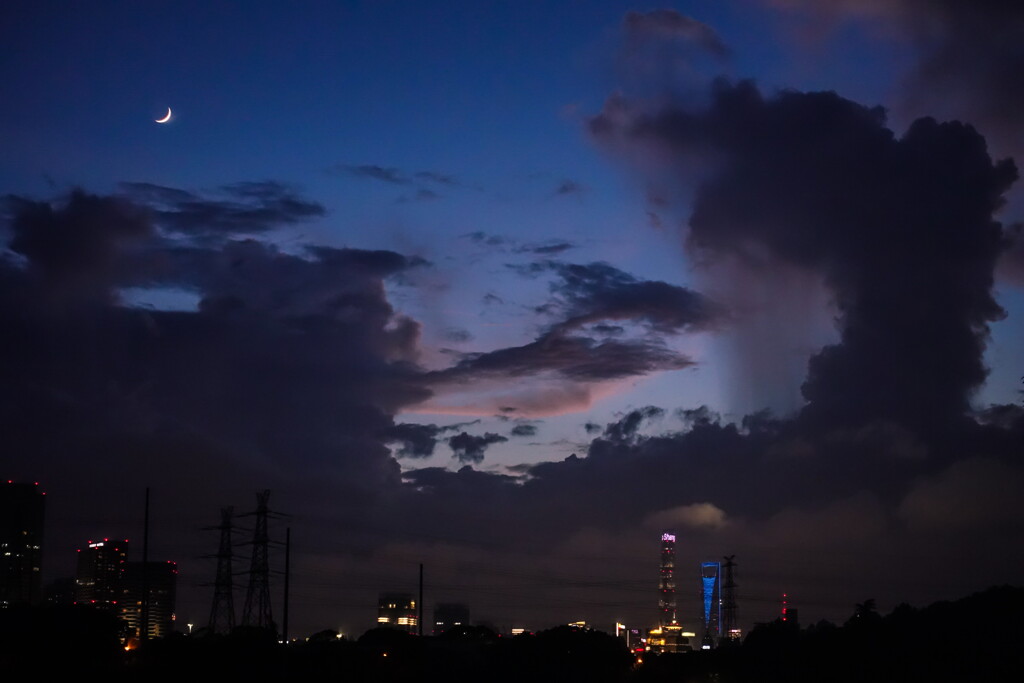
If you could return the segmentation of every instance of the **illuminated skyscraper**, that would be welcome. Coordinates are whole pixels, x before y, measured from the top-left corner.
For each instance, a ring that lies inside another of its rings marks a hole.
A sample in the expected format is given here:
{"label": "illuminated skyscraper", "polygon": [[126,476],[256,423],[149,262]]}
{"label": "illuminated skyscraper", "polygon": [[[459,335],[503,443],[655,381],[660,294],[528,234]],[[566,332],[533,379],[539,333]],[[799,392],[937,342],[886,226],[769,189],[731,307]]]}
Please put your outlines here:
{"label": "illuminated skyscraper", "polygon": [[89,541],[86,547],[78,550],[78,566],[75,590],[75,603],[89,605],[119,613],[120,609],[119,605],[123,598],[125,586],[124,581],[128,543],[126,539],[122,541],[104,539],[97,542]]}
{"label": "illuminated skyscraper", "polygon": [[717,642],[721,635],[721,613],[722,609],[721,590],[721,562],[702,562],[701,567],[702,599],[702,621],[704,628],[704,633],[702,643],[702,648],[707,649]]}
{"label": "illuminated skyscraper", "polygon": [[45,494],[38,489],[38,484],[8,482],[0,484],[0,608],[15,604],[38,604],[41,600],[41,567]]}
{"label": "illuminated skyscraper", "polygon": [[661,537],[661,554],[659,592],[659,624],[663,627],[676,623],[676,606],[674,572],[675,556],[675,534],[665,532]]}

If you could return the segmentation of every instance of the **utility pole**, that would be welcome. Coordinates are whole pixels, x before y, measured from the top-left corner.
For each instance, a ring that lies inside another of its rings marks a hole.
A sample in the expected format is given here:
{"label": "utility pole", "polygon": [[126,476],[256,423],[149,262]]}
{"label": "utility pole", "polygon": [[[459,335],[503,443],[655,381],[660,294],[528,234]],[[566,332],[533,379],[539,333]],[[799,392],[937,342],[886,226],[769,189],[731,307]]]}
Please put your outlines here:
{"label": "utility pole", "polygon": [[283,609],[283,639],[286,644],[288,643],[289,625],[290,561],[290,527],[286,528],[285,553],[284,590]]}

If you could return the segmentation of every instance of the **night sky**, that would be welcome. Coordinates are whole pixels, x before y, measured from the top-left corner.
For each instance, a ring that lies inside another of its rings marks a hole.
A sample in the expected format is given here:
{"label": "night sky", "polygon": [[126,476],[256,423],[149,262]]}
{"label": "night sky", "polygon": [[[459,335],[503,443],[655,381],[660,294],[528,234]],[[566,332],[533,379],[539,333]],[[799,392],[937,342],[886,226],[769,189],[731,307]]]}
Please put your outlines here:
{"label": "night sky", "polygon": [[[75,547],[99,536],[141,539],[144,489],[152,487],[152,558],[180,563],[178,624],[207,622],[213,581],[220,507],[252,511],[257,490],[270,488],[274,538],[293,530],[292,635],[330,628],[357,635],[374,624],[377,593],[415,589],[418,562],[426,564],[427,603],[466,602],[475,620],[538,629],[580,618],[609,631],[616,620],[645,628],[657,621],[659,539],[663,529],[676,531],[680,621],[697,625],[700,561],[736,554],[740,626],[775,618],[784,591],[804,623],[848,618],[855,603],[874,597],[881,609],[958,597],[994,584],[1024,582],[1024,236],[1024,192],[1018,179],[1024,143],[1024,5],[1011,0],[742,0],[645,5],[622,2],[12,2],[0,8],[0,428],[1,478],[38,482],[47,493],[46,581],[74,574]],[[238,546],[239,572],[251,549]]]}

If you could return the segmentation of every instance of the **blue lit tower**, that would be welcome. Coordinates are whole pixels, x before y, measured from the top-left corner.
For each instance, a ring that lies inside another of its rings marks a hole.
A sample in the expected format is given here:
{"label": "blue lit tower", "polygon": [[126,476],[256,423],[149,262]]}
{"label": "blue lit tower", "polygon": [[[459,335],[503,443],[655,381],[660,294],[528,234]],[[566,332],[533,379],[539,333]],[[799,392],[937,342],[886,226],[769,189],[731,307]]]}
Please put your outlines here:
{"label": "blue lit tower", "polygon": [[722,601],[721,596],[721,562],[701,562],[702,599],[702,620],[704,627],[702,646],[705,650],[712,646],[721,636]]}
{"label": "blue lit tower", "polygon": [[676,623],[676,606],[674,572],[675,556],[675,534],[665,532],[661,537],[661,554],[659,592],[659,624],[663,627]]}

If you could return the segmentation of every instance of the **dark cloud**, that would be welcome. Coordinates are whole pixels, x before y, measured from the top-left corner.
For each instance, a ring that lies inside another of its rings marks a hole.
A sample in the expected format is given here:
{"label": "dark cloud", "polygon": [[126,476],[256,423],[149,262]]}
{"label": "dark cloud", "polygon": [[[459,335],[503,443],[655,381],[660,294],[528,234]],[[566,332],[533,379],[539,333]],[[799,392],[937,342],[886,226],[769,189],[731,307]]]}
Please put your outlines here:
{"label": "dark cloud", "polygon": [[592,327],[592,330],[596,333],[604,335],[620,335],[625,333],[625,328],[621,326],[617,325],[597,324]]}
{"label": "dark cloud", "polygon": [[576,195],[580,195],[584,193],[586,188],[576,181],[569,179],[565,179],[560,182],[554,191],[554,194],[559,196]]}
{"label": "dark cloud", "polygon": [[[410,173],[401,169],[370,164],[359,165],[340,164],[331,168],[331,172],[342,173],[359,178],[375,180],[394,185],[406,185],[428,183],[450,187],[457,187],[462,185],[457,178],[449,174],[429,170]],[[420,192],[432,192],[421,188]]]}
{"label": "dark cloud", "polygon": [[622,39],[616,58],[616,73],[620,91],[634,95],[642,94],[646,97],[663,98],[669,92],[675,97],[695,98],[700,96],[698,92],[707,79],[721,74],[728,65],[730,51],[714,28],[672,9],[659,9],[648,12],[627,12],[622,23]]}
{"label": "dark cloud", "polygon": [[[720,422],[721,418],[718,414],[710,410],[705,404],[695,409],[679,409],[675,412],[688,430],[692,429],[697,426],[701,426]],[[751,420],[758,420],[768,417],[767,412],[760,415],[749,416]],[[745,423],[748,428],[754,423],[748,421]]]}
{"label": "dark cloud", "polygon": [[653,40],[662,39],[678,39],[696,45],[719,58],[729,57],[730,51],[715,31],[711,27],[672,9],[658,9],[644,13],[630,11],[626,13],[623,24],[627,40],[648,44]]}
{"label": "dark cloud", "polygon": [[443,334],[448,341],[457,342],[466,342],[472,340],[473,336],[471,333],[464,329],[460,328],[450,328]]}
{"label": "dark cloud", "polygon": [[[155,556],[179,561],[184,577],[179,587],[179,614],[202,615],[209,595],[192,587],[207,580],[208,565],[191,559],[214,551],[215,541],[195,530],[216,523],[218,508],[233,504],[239,512],[251,510],[253,491],[271,488],[273,509],[295,515],[309,535],[307,563],[323,562],[332,547],[364,548],[379,543],[359,535],[369,519],[392,528],[390,516],[396,497],[422,495],[404,485],[401,468],[385,444],[396,441],[409,457],[423,457],[438,437],[432,430],[394,424],[394,414],[431,396],[417,366],[419,325],[394,311],[386,295],[385,280],[399,276],[419,261],[391,252],[315,247],[291,255],[253,239],[203,247],[168,243],[148,221],[153,214],[121,197],[98,197],[78,192],[54,203],[12,199],[8,229],[14,249],[0,261],[0,420],[6,450],[5,477],[42,483],[48,500],[47,571],[50,577],[74,573],[74,547],[98,535],[137,537],[142,491],[152,486],[154,527],[161,529]],[[187,291],[201,303],[188,311],[146,310],[118,304],[118,291],[127,286]]]}
{"label": "dark cloud", "polygon": [[394,442],[398,442],[402,444],[398,452],[399,456],[418,458],[424,458],[433,455],[438,440],[438,436],[444,429],[432,424],[422,424],[404,423],[393,425],[384,435],[387,440]]}
{"label": "dark cloud", "polygon": [[481,231],[475,231],[461,236],[480,246],[499,251],[520,254],[531,254],[545,256],[556,255],[574,248],[575,244],[564,240],[554,239],[538,243],[519,243],[514,239],[504,236],[491,234]]}
{"label": "dark cloud", "polygon": [[974,2],[961,2],[957,0],[883,0],[867,3],[851,0],[828,3],[811,2],[807,0],[788,0],[781,6],[831,23],[839,19],[862,21],[878,29],[877,34],[881,39],[898,40],[916,47],[916,59],[903,89],[906,99],[904,106],[916,115],[924,113],[971,122],[996,141],[1001,154],[1024,154],[1021,141],[1024,128],[1017,112],[1024,110],[1024,83],[1019,75],[1024,71],[1024,49],[1020,37],[1024,31],[1024,6],[1012,0],[981,0]]}
{"label": "dark cloud", "polygon": [[479,420],[457,423],[446,425],[407,423],[396,424],[384,431],[381,435],[386,442],[401,444],[397,454],[402,457],[422,458],[432,456],[437,443],[443,434],[460,430],[468,426],[477,424]]}
{"label": "dark cloud", "polygon": [[1024,224],[1017,223],[1007,230],[1008,244],[1000,260],[998,271],[1001,279],[1019,286],[1024,286]]}
{"label": "dark cloud", "polygon": [[144,210],[120,198],[95,196],[76,189],[59,205],[16,197],[8,197],[8,206],[11,214],[9,250],[25,258],[28,274],[55,296],[102,300],[111,297],[119,262],[133,247],[154,234]]}
{"label": "dark cloud", "polygon": [[325,215],[326,209],[318,203],[302,198],[293,187],[273,181],[237,183],[223,186],[213,192],[200,194],[150,183],[121,183],[121,189],[132,202],[148,207],[152,212],[157,226],[167,231],[199,236],[228,236],[242,234],[257,234]]}
{"label": "dark cloud", "polygon": [[545,305],[545,311],[559,310],[564,313],[565,319],[555,325],[554,329],[564,331],[607,320],[629,320],[642,323],[663,334],[671,334],[686,330],[693,331],[705,328],[720,316],[718,308],[704,296],[686,288],[659,281],[640,280],[606,263],[570,264],[553,261],[546,261],[515,269],[530,276],[548,272],[556,274],[559,278],[550,286],[557,299]]}
{"label": "dark cloud", "polygon": [[453,176],[432,171],[421,171],[414,174],[415,178],[432,182],[443,185],[452,186],[457,186],[460,184],[457,179]]}
{"label": "dark cloud", "polygon": [[591,434],[596,434],[601,432],[603,428],[599,424],[591,422],[587,422],[583,424],[586,433]]}
{"label": "dark cloud", "polygon": [[452,368],[432,373],[431,380],[438,382],[464,382],[474,377],[501,376],[526,376],[554,373],[564,378],[584,382],[603,381],[646,374],[657,371],[679,369],[692,365],[693,361],[655,341],[639,340],[610,340],[600,341],[581,336],[569,336],[559,333],[549,333],[528,344],[516,347],[508,347],[485,353],[465,354]]}
{"label": "dark cloud", "polygon": [[920,119],[899,139],[885,127],[882,110],[865,108],[831,93],[787,92],[765,99],[751,83],[718,84],[710,107],[697,111],[668,107],[650,112],[618,100],[591,122],[594,135],[611,145],[651,146],[687,158],[716,159],[696,195],[688,239],[689,249],[705,260],[731,257],[742,263],[775,260],[819,273],[834,296],[841,342],[826,347],[811,359],[803,393],[808,401],[806,416],[852,424],[880,417],[918,425],[943,423],[966,413],[970,392],[980,385],[986,373],[982,358],[989,323],[1003,315],[991,292],[993,267],[1005,243],[993,215],[1017,173],[1011,161],[992,163],[982,138],[967,125]]}
{"label": "dark cloud", "polygon": [[616,422],[607,425],[604,432],[604,438],[616,441],[630,440],[635,437],[640,426],[643,421],[659,418],[664,414],[664,410],[655,406],[647,406],[629,412]]}
{"label": "dark cloud", "polygon": [[398,198],[395,202],[402,203],[416,201],[431,201],[441,198],[441,195],[429,189],[424,188],[420,188],[411,196],[404,195]]}
{"label": "dark cloud", "polygon": [[[556,279],[550,286],[556,297],[537,310],[560,317],[533,342],[521,346],[501,348],[485,353],[465,353],[453,367],[430,374],[432,381],[442,383],[463,383],[475,377],[487,378],[550,375],[573,382],[600,382],[690,366],[693,361],[668,347],[663,336],[706,328],[718,314],[716,308],[702,296],[684,288],[661,282],[641,281],[607,264],[576,265],[546,261],[510,268],[529,277],[555,273]],[[606,320],[631,321],[647,327],[649,333],[638,339],[609,339],[610,333],[618,332],[600,324]]]}
{"label": "dark cloud", "polygon": [[453,456],[463,463],[482,463],[486,449],[491,445],[508,441],[508,438],[498,434],[488,432],[482,435],[472,435],[466,432],[462,432],[449,438],[447,442],[453,452]]}
{"label": "dark cloud", "polygon": [[377,165],[339,165],[334,170],[345,172],[356,177],[377,180],[387,183],[403,185],[411,183],[411,179],[399,169],[392,167],[384,167]]}
{"label": "dark cloud", "polygon": [[514,425],[510,432],[510,436],[520,436],[525,437],[536,436],[538,429],[536,425],[527,423],[522,423]]}
{"label": "dark cloud", "polygon": [[541,244],[528,244],[515,248],[516,253],[529,253],[544,256],[551,256],[559,254],[574,248],[576,245],[566,241],[558,240],[554,240],[549,242]]}
{"label": "dark cloud", "polygon": [[[253,240],[231,241],[215,248],[175,247],[159,238],[141,209],[122,198],[98,197],[77,192],[54,204],[18,199],[13,203],[11,248],[24,259],[0,261],[0,325],[5,331],[0,348],[0,421],[8,446],[19,455],[16,467],[58,487],[75,471],[94,493],[132,481],[159,481],[164,489],[189,500],[195,471],[221,473],[225,488],[234,480],[229,472],[241,469],[236,481],[252,483],[290,462],[290,484],[317,487],[331,483],[346,494],[346,505],[358,506],[388,487],[400,486],[399,469],[380,439],[398,410],[430,396],[416,365],[418,324],[392,310],[382,280],[413,266],[410,259],[395,253],[312,247],[302,258]],[[181,289],[198,295],[198,311],[142,310],[116,304],[118,289],[127,285]],[[124,459],[123,473],[102,481],[88,463],[105,462],[118,471]],[[164,471],[169,462],[194,463],[205,460],[193,470]],[[61,496],[82,497],[83,492],[61,491]]]}
{"label": "dark cloud", "polygon": [[476,244],[489,247],[502,247],[511,243],[510,239],[502,236],[486,233],[482,231],[474,231],[461,236]]}

